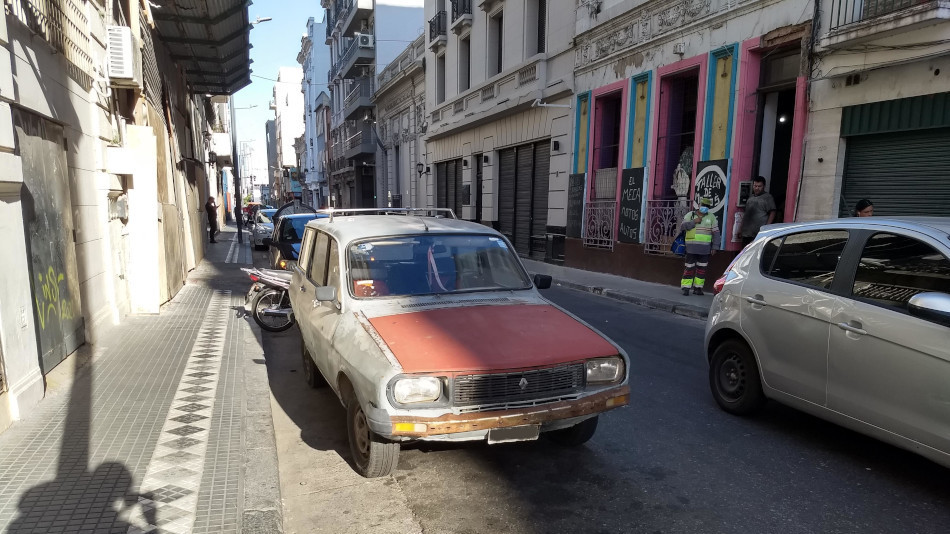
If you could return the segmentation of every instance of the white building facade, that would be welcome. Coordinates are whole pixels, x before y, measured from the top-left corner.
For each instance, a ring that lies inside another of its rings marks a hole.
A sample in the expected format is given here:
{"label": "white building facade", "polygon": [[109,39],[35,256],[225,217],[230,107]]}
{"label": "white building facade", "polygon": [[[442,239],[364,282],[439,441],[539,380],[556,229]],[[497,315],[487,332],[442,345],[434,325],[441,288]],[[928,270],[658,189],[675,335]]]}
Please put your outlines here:
{"label": "white building facade", "polygon": [[425,46],[425,34],[414,41],[377,76],[375,98],[377,128],[381,145],[377,150],[376,161],[377,187],[385,198],[385,207],[432,207],[432,192],[428,174],[417,172],[417,164],[424,162],[424,151],[423,126],[426,120],[425,107],[425,74],[424,70]]}
{"label": "white building facade", "polygon": [[864,197],[873,201],[876,215],[905,216],[928,215],[946,216],[950,211],[950,76],[950,2],[934,0],[821,0],[816,44],[816,61],[810,86],[810,105],[803,163],[803,174],[797,218],[805,220],[852,215],[856,203]]}
{"label": "white building facade", "polygon": [[329,49],[325,43],[326,25],[311,18],[307,21],[307,31],[301,40],[301,50],[297,58],[303,69],[302,89],[304,96],[304,151],[301,161],[301,176],[305,187],[309,192],[310,203],[314,206],[326,206],[329,190],[325,175],[319,168],[319,164],[323,157],[318,146],[319,117],[317,115],[317,108],[322,98],[326,96],[328,87],[326,77],[330,67],[330,58]]}
{"label": "white building facade", "polygon": [[377,190],[375,160],[379,143],[372,99],[375,91],[376,76],[421,32],[423,24],[423,0],[322,0],[321,4],[326,10],[326,43],[330,48],[331,67],[327,73],[331,105],[329,151],[330,191],[335,207],[369,207],[386,206],[387,199]]}
{"label": "white building facade", "polygon": [[303,79],[303,70],[299,67],[279,67],[278,77],[273,90],[273,99],[271,106],[275,113],[275,130],[278,166],[280,171],[280,188],[279,202],[300,198],[302,193],[302,187],[297,177],[299,172],[294,141],[304,133],[304,95],[301,89],[301,83]]}
{"label": "white building facade", "polygon": [[574,10],[546,0],[427,0],[425,4],[426,20],[426,93],[427,115],[425,164],[435,206],[453,208],[460,217],[491,225],[509,237],[520,255],[557,261],[562,255],[568,181],[570,168],[571,106],[574,89]]}

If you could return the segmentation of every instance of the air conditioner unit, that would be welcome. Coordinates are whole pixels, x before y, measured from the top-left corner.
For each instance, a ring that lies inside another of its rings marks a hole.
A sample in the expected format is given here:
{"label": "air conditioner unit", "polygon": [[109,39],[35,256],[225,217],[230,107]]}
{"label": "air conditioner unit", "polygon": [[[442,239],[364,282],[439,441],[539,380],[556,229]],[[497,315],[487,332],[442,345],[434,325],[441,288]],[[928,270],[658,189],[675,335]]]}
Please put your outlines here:
{"label": "air conditioner unit", "polygon": [[111,87],[140,89],[143,87],[142,80],[142,65],[141,52],[133,35],[130,28],[125,26],[107,26],[107,42],[108,74]]}
{"label": "air conditioner unit", "polygon": [[355,33],[354,35],[357,41],[360,48],[374,48],[374,36],[371,34]]}

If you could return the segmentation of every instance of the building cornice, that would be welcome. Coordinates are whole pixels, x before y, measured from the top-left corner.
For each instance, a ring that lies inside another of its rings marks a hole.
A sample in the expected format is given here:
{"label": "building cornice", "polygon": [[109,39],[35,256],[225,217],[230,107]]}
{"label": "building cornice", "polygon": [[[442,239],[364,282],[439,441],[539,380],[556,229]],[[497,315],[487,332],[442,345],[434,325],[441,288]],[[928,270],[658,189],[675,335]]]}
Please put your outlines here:
{"label": "building cornice", "polygon": [[642,52],[647,48],[663,42],[694,28],[714,26],[726,20],[785,0],[660,0],[644,4],[577,35],[574,40],[575,48],[575,69],[579,74],[595,69],[606,63],[637,52]]}

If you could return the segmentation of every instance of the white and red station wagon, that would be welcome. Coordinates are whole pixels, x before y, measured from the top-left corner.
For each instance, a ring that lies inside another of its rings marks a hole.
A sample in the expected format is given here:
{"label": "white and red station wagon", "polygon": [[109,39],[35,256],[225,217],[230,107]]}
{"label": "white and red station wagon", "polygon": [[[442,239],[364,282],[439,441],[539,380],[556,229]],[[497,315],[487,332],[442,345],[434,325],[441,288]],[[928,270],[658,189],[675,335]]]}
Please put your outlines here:
{"label": "white and red station wagon", "polygon": [[329,384],[347,410],[347,431],[355,469],[365,477],[385,476],[395,468],[403,441],[485,441],[495,443],[536,439],[543,433],[562,445],[579,445],[589,440],[596,430],[599,413],[627,404],[629,359],[622,349],[591,326],[543,298],[538,291],[551,285],[551,278],[537,274],[532,281],[507,238],[494,230],[476,223],[457,220],[451,210],[395,209],[387,210],[332,210],[327,217],[307,223],[293,277],[290,300],[302,335],[304,374],[311,387]]}

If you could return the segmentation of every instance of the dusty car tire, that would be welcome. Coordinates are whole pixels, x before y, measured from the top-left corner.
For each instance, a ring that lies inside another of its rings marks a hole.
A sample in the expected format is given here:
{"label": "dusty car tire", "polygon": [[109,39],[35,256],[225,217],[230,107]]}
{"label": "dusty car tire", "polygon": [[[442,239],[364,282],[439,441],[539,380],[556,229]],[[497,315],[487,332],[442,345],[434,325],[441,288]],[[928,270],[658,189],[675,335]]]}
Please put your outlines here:
{"label": "dusty car tire", "polygon": [[355,395],[350,395],[347,399],[346,405],[347,417],[347,433],[354,467],[359,474],[367,478],[374,478],[388,476],[395,468],[398,463],[400,447],[398,443],[385,441],[370,430],[363,410]]}
{"label": "dusty car tire", "polygon": [[709,383],[714,398],[723,410],[736,415],[749,415],[761,408],[765,403],[766,399],[762,390],[761,381],[756,361],[749,347],[739,340],[728,340],[716,347],[710,362],[709,375]]}
{"label": "dusty car tire", "polygon": [[583,444],[590,440],[596,432],[599,416],[594,416],[568,428],[552,431],[546,433],[551,440],[560,445],[567,446],[578,446]]}
{"label": "dusty car tire", "polygon": [[314,389],[326,386],[328,385],[322,374],[317,367],[308,350],[304,347],[302,350],[302,361],[305,380],[309,387]]}

